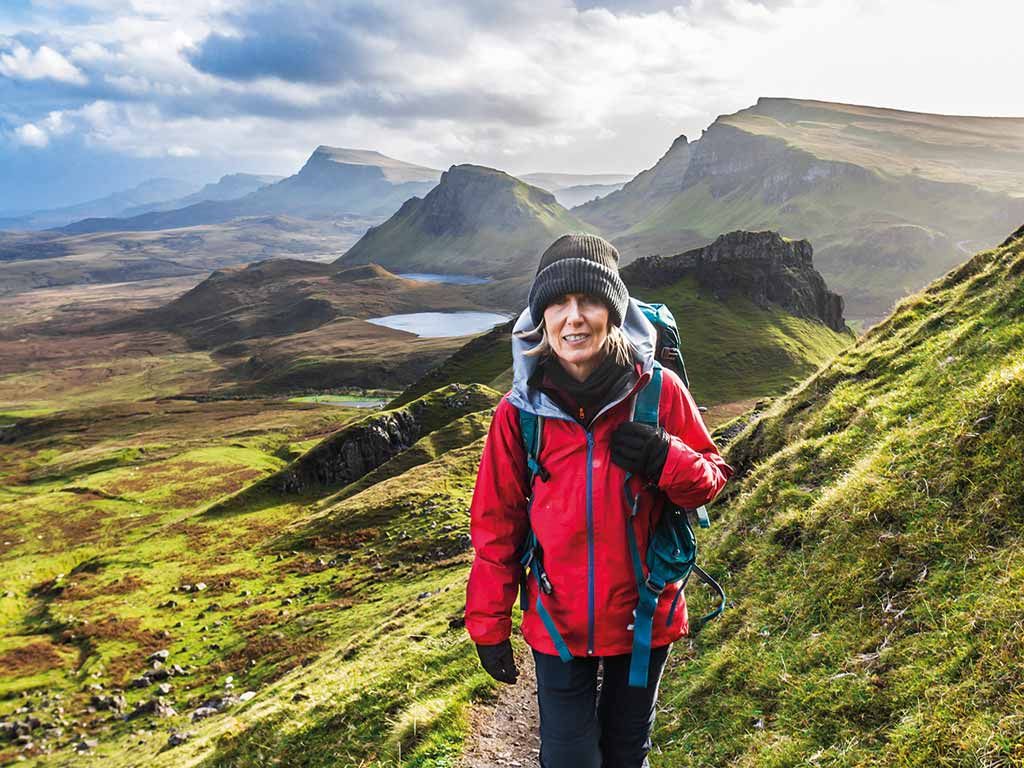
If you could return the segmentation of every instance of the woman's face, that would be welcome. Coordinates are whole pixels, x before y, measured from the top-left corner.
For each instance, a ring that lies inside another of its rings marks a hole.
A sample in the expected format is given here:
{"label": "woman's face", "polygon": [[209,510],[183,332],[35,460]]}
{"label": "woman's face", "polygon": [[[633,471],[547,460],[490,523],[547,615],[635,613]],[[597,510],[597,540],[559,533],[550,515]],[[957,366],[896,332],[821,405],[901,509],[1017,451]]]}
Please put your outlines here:
{"label": "woman's face", "polygon": [[609,320],[608,308],[599,298],[586,294],[573,293],[560,296],[548,305],[544,312],[544,319],[547,337],[552,350],[571,374],[583,379],[601,362],[603,345],[608,336]]}

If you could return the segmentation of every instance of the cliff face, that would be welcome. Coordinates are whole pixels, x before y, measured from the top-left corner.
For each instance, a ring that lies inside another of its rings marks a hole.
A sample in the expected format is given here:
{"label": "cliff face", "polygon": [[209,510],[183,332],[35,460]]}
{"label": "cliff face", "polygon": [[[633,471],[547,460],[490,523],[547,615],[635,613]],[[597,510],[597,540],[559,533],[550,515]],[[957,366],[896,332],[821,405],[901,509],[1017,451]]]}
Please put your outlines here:
{"label": "cliff face", "polygon": [[832,181],[845,178],[867,180],[873,176],[871,171],[849,163],[821,160],[802,150],[791,148],[782,139],[753,135],[725,123],[715,123],[702,133],[701,139],[693,144],[689,162],[678,188],[687,188],[706,180],[709,184],[712,196],[718,198],[752,183],[763,204],[778,204],[814,189],[824,192]]}
{"label": "cliff face", "polygon": [[845,313],[866,325],[885,317],[895,302],[945,272],[976,248],[995,246],[1024,216],[1024,199],[1018,195],[1024,173],[1024,120],[930,115],[851,105],[785,99],[761,99],[754,107],[718,117],[696,140],[685,145],[686,164],[679,139],[659,163],[607,198],[573,209],[615,243],[625,264],[636,257],[679,252],[709,243],[722,232],[774,230],[788,237],[811,240],[815,247],[817,267],[846,301]]}
{"label": "cliff face", "polygon": [[422,397],[402,407],[371,416],[330,436],[284,469],[259,484],[261,488],[283,493],[305,493],[319,489],[343,487],[357,480],[408,448],[425,435],[463,416],[492,406],[496,393],[478,385],[452,384]]}
{"label": "cliff face", "polygon": [[807,240],[788,240],[774,232],[756,232],[736,231],[721,236],[709,245],[670,257],[653,256],[639,259],[622,269],[622,277],[630,287],[651,288],[669,284],[687,277],[693,277],[701,289],[719,298],[742,296],[761,306],[771,303],[779,306],[796,316],[816,319],[838,333],[845,330],[842,297],[828,289],[824,279],[812,264],[813,249]]}

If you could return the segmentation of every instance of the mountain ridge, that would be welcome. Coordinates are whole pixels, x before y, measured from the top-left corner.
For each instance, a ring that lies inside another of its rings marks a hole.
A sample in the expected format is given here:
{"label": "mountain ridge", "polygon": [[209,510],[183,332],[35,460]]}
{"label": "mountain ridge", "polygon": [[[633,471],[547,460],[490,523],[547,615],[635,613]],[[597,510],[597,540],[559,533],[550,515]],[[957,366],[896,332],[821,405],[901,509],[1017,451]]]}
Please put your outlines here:
{"label": "mountain ridge", "polygon": [[61,228],[66,235],[111,231],[145,231],[222,223],[244,216],[283,215],[317,219],[346,215],[389,216],[408,196],[427,191],[435,185],[440,172],[388,157],[371,150],[346,149],[320,145],[309,157],[297,173],[234,200],[224,201],[205,201],[169,211],[150,212],[124,219],[86,219]]}

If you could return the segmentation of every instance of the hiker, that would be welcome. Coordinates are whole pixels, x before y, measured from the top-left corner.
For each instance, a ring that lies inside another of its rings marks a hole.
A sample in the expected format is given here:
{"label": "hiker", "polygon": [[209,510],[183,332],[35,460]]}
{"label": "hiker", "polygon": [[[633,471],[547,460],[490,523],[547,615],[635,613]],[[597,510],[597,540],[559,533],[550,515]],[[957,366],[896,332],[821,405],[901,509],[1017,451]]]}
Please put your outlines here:
{"label": "hiker", "polygon": [[[631,419],[636,396],[655,376],[656,331],[629,295],[618,273],[618,251],[596,235],[576,233],[559,237],[542,255],[525,308],[513,329],[514,386],[498,404],[483,451],[471,507],[471,534],[475,555],[467,587],[466,626],[485,670],[498,681],[514,684],[518,675],[510,642],[512,609],[520,586],[524,586],[522,632],[532,651],[536,670],[541,740],[540,764],[546,768],[620,768],[646,766],[659,683],[671,643],[689,632],[681,584],[667,584],[656,600],[648,666],[641,670],[642,688],[629,685],[638,585],[631,545],[643,553],[666,498],[685,510],[712,501],[734,471],[718,453],[690,394],[676,374],[662,368],[657,428]],[[540,424],[540,451],[536,458],[525,450],[521,411]],[[522,543],[531,532],[535,542],[537,577],[523,580]],[[600,695],[596,684],[599,662],[603,664]]]}

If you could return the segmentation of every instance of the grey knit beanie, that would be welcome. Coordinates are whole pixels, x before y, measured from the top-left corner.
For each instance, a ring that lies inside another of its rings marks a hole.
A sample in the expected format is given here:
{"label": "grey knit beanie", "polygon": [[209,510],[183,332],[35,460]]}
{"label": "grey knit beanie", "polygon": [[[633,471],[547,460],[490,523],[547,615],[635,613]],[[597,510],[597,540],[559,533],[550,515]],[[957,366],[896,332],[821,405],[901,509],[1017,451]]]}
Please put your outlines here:
{"label": "grey knit beanie", "polygon": [[609,308],[609,320],[613,325],[621,326],[627,310],[629,298],[628,292],[618,273],[618,250],[602,237],[587,233],[570,233],[557,238],[542,254],[536,275],[529,294],[529,306],[534,326],[541,324],[546,307],[559,296],[569,293],[582,293],[600,297]]}

